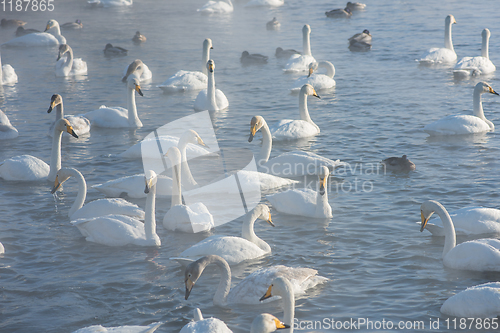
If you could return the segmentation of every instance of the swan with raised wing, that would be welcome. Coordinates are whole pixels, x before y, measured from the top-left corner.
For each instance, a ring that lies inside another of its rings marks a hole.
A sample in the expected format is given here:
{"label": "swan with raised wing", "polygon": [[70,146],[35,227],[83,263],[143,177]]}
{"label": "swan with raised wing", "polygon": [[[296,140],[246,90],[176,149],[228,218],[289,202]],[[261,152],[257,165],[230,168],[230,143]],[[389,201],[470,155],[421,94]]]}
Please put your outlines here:
{"label": "swan with raised wing", "polygon": [[303,35],[303,51],[302,55],[298,54],[292,55],[285,66],[284,71],[287,72],[294,72],[307,71],[309,68],[309,64],[316,61],[312,55],[311,50],[310,42],[310,38],[311,28],[307,23],[302,29]]}
{"label": "swan with raised wing", "polygon": [[445,19],[445,48],[432,48],[427,51],[423,54],[419,60],[420,64],[433,65],[431,64],[448,63],[454,62],[458,59],[454,49],[452,41],[452,25],[457,23],[453,15],[448,15]]}
{"label": "swan with raised wing", "polygon": [[475,75],[488,74],[493,73],[496,69],[496,67],[489,58],[489,39],[491,34],[488,28],[482,31],[482,41],[481,56],[471,57],[464,57],[455,65],[454,69],[454,73],[455,77],[465,77]]}
{"label": "swan with raised wing", "polygon": [[227,99],[223,92],[219,89],[215,89],[215,81],[214,74],[215,64],[213,60],[209,60],[206,65],[208,72],[208,79],[207,88],[199,92],[194,103],[194,109],[197,111],[207,110],[210,111],[215,111],[222,110],[227,108],[229,104]]}
{"label": "swan with raised wing", "polygon": [[74,130],[77,135],[82,135],[90,132],[90,122],[87,118],[80,116],[64,115],[63,101],[62,96],[58,94],[52,95],[50,105],[46,113],[50,113],[55,107],[56,111],[56,119],[54,123],[50,127],[49,132],[49,136],[52,136],[54,127],[56,122],[60,119],[65,118],[71,123]]}

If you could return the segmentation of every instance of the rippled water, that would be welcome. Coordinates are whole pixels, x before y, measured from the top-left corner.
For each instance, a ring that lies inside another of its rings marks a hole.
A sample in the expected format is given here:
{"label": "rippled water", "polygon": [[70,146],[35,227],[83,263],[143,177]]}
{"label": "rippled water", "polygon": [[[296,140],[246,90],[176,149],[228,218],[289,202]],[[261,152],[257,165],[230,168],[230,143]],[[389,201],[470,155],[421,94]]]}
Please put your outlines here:
{"label": "rippled water", "polygon": [[[46,113],[52,93],[63,95],[66,113],[83,113],[103,105],[125,105],[125,90],[120,80],[123,69],[133,60],[140,57],[153,71],[153,81],[143,86],[144,97],[137,97],[138,113],[145,127],[137,130],[92,129],[91,134],[77,139],[64,137],[62,149],[63,165],[78,168],[90,185],[141,172],[141,161],[124,161],[115,156],[161,125],[193,113],[194,93],[167,95],[155,87],[179,69],[200,70],[201,43],[208,37],[213,40],[212,58],[216,64],[216,84],[229,98],[229,109],[211,115],[220,147],[260,149],[259,140],[247,143],[251,116],[262,115],[270,122],[297,116],[297,97],[287,90],[297,75],[282,74],[283,63],[273,57],[276,46],[301,49],[301,28],[310,23],[312,52],[317,60],[329,60],[335,65],[337,86],[332,91],[320,92],[321,100],[309,98],[310,115],[321,128],[321,135],[306,141],[274,144],[272,156],[299,148],[348,162],[356,171],[334,177],[329,197],[334,217],[329,220],[301,218],[272,211],[275,229],[257,222],[256,233],[272,246],[272,255],[234,268],[232,277],[237,281],[259,267],[277,264],[312,267],[331,281],[296,299],[296,317],[300,320],[367,318],[371,320],[423,321],[429,331],[429,320],[446,319],[438,310],[447,298],[470,286],[500,279],[500,274],[465,272],[444,268],[441,259],[443,240],[418,231],[419,205],[428,198],[440,201],[449,211],[471,205],[498,207],[499,135],[494,133],[455,138],[430,139],[422,130],[425,124],[451,113],[471,113],[472,91],[478,80],[455,81],[449,67],[432,68],[420,67],[414,61],[426,48],[442,46],[444,17],[451,12],[459,23],[453,26],[453,40],[458,57],[480,54],[482,28],[491,29],[490,59],[500,65],[498,13],[500,5],[495,0],[477,4],[460,1],[368,1],[367,11],[355,13],[350,20],[326,19],[324,12],[345,3],[326,1],[288,1],[278,9],[247,9],[237,0],[233,15],[207,17],[195,12],[206,0],[174,1],[137,0],[131,8],[89,8],[85,1],[57,1],[54,13],[1,14],[6,17],[27,20],[29,28],[42,29],[51,17],[62,23],[82,19],[84,30],[63,32],[75,54],[88,62],[89,76],[79,79],[54,77],[57,48],[2,49],[2,61],[15,67],[20,82],[13,87],[3,86],[0,106],[21,133],[17,139],[0,142],[0,161],[15,155],[31,154],[49,161],[51,140],[46,134],[54,115]],[[0,259],[0,332],[68,332],[94,324],[108,326],[149,324],[154,321],[167,322],[157,332],[176,332],[192,318],[192,309],[200,307],[204,315],[223,319],[234,332],[246,332],[257,313],[270,312],[281,318],[279,303],[223,309],[211,304],[218,278],[216,269],[209,269],[198,282],[188,301],[184,300],[183,272],[177,264],[167,259],[208,236],[171,233],[157,226],[162,245],[158,250],[135,247],[111,248],[86,242],[66,217],[77,191],[75,181],[68,181],[56,199],[50,193],[51,183],[17,183],[0,180],[0,239],[7,251]],[[370,172],[371,167],[386,157],[406,154],[418,167],[414,173],[399,175]],[[373,36],[373,49],[366,53],[351,53],[347,47],[347,37],[368,28]],[[242,67],[239,58],[243,50],[271,56],[268,65]],[[500,127],[499,99],[491,95],[482,97],[486,117]],[[101,51],[108,42],[130,49],[128,57],[106,59]],[[242,218],[213,230],[215,234],[239,235]],[[158,198],[156,213],[159,222],[170,206],[169,199]],[[267,31],[264,24],[275,16],[282,23],[280,31]],[[130,41],[137,29],[147,36],[147,42],[138,46]],[[0,39],[2,43],[13,38],[13,29],[1,29]],[[496,91],[500,89],[496,73],[486,79]],[[87,201],[103,197],[98,191],[89,190]],[[146,200],[130,200],[143,207]]]}

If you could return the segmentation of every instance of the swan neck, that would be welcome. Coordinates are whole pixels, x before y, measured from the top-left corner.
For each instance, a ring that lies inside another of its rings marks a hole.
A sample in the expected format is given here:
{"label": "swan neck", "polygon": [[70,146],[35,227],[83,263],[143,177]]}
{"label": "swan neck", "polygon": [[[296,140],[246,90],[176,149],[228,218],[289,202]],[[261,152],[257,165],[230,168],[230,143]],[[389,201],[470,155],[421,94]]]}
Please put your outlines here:
{"label": "swan neck", "polygon": [[150,189],[146,199],[145,215],[144,226],[146,239],[156,239],[156,229],[155,210],[156,188],[156,183]]}
{"label": "swan neck", "polygon": [[263,137],[261,150],[260,153],[259,160],[259,164],[265,163],[268,162],[272,148],[272,136],[269,128],[267,124],[267,123],[264,122],[263,126],[261,128],[261,132]]}
{"label": "swan neck", "polygon": [[242,226],[242,237],[255,244],[264,251],[268,252],[272,251],[271,250],[270,246],[264,241],[257,236],[254,231],[254,226],[255,222],[260,215],[260,210],[256,210],[254,209],[250,215],[249,213],[244,220]]}
{"label": "swan neck", "polygon": [[482,104],[481,96],[482,92],[481,89],[476,89],[474,90],[473,99],[473,115],[483,120],[486,120],[483,109]]}
{"label": "swan neck", "polygon": [[333,64],[329,62],[320,62],[318,66],[319,67],[325,68],[327,71],[326,75],[331,78],[333,79],[333,78],[335,74],[335,68]]}
{"label": "swan neck", "polygon": [[57,172],[61,169],[61,144],[62,134],[63,134],[61,130],[57,129],[57,125],[54,128],[54,133],[52,143],[52,147],[50,165],[50,169],[49,174],[46,178],[50,181],[55,181],[56,176]]}
{"label": "swan neck", "polygon": [[64,117],[63,103],[61,100],[61,103],[56,106],[56,122]]}
{"label": "swan neck", "polygon": [[444,257],[449,251],[455,247],[456,243],[456,238],[455,229],[451,218],[445,208],[440,204],[436,204],[434,209],[436,213],[441,219],[443,226],[445,234],[445,242],[442,257]]}
{"label": "swan neck", "polygon": [[453,51],[454,51],[454,49],[452,41],[452,22],[450,21],[445,27],[445,48],[449,49]]}
{"label": "swan neck", "polygon": [[489,39],[487,35],[485,34],[482,39],[482,44],[481,53],[482,57],[489,59]]}
{"label": "swan neck", "polygon": [[303,35],[303,55],[305,55],[312,56],[310,42],[310,36],[308,32],[304,32]]}
{"label": "swan neck", "polygon": [[172,193],[171,204],[171,208],[177,205],[181,205],[182,203],[181,182],[181,173],[179,172],[179,168],[181,165],[180,161],[178,161],[179,163],[174,164],[172,167]]}
{"label": "swan neck", "polygon": [[304,121],[306,121],[313,125],[317,128],[319,129],[319,127],[314,123],[310,117],[308,110],[307,103],[307,94],[303,93],[302,92],[299,96],[299,109],[300,119]]}
{"label": "swan neck", "polygon": [[87,188],[86,182],[82,174],[78,171],[77,171],[72,174],[76,179],[78,183],[78,193],[76,198],[70,210],[69,211],[68,216],[71,218],[72,215],[78,210],[83,207],[86,198]]}
{"label": "swan neck", "polygon": [[283,332],[286,332],[293,333],[294,318],[294,314],[295,302],[293,290],[290,290],[287,286],[285,294],[281,295],[283,302],[284,315],[283,320],[284,323],[290,325],[290,329],[283,330]]}
{"label": "swan neck", "polygon": [[210,49],[208,44],[207,42],[205,46],[204,44],[202,55],[202,72],[206,75],[208,75],[207,64],[210,58]]}
{"label": "swan neck", "polygon": [[209,107],[209,111],[214,111],[218,110],[218,107],[216,101],[216,93],[215,82],[214,73],[213,71],[208,73],[207,95],[207,98]]}
{"label": "swan neck", "polygon": [[181,155],[181,170],[182,176],[181,174],[182,181],[184,184],[185,189],[191,189],[197,186],[197,183],[191,173],[190,168],[187,162],[187,155],[186,151],[188,142],[181,137],[178,144],[178,147],[180,151]]}
{"label": "swan neck", "polygon": [[227,303],[227,297],[229,293],[230,289],[231,281],[231,275],[230,268],[226,261],[220,260],[222,259],[218,257],[212,256],[209,263],[213,263],[217,265],[220,269],[221,274],[221,278],[213,299],[213,303],[218,306],[223,305]]}
{"label": "swan neck", "polygon": [[132,88],[127,88],[127,95],[128,117],[128,121],[130,126],[133,127],[140,127],[143,125],[138,117],[136,104],[135,97],[135,90]]}
{"label": "swan neck", "polygon": [[322,196],[319,192],[319,189],[320,185],[318,181],[317,187],[316,212],[316,216],[320,216],[322,217],[330,215],[329,213],[328,215],[328,208],[330,207],[328,201],[328,182],[326,185],[324,190],[324,194]]}

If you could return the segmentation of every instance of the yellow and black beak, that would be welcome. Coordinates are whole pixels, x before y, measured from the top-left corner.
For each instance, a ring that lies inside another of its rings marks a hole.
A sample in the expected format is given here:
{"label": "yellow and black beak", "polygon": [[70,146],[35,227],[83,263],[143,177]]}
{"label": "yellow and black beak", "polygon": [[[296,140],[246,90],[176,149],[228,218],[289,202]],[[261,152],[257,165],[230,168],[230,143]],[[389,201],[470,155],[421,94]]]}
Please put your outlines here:
{"label": "yellow and black beak", "polygon": [[261,301],[262,301],[269,298],[273,296],[272,293],[272,289],[273,285],[270,285],[268,289],[264,295],[258,300]]}
{"label": "yellow and black beak", "polygon": [[208,68],[211,73],[215,72],[214,71],[214,65],[213,64],[209,64],[209,67]]}
{"label": "yellow and black beak", "polygon": [[274,319],[276,327],[276,329],[283,329],[290,328],[290,326],[283,323],[277,319]]}
{"label": "yellow and black beak", "polygon": [[253,139],[257,129],[256,125],[253,125],[251,128],[251,132],[249,137],[248,142],[252,142]]}
{"label": "yellow and black beak", "polygon": [[271,213],[269,213],[269,217],[268,220],[265,221],[273,227],[275,227],[275,226],[271,218]]}
{"label": "yellow and black beak", "polygon": [[135,84],[135,89],[137,93],[141,96],[144,96],[141,90],[141,89],[140,85]]}
{"label": "yellow and black beak", "polygon": [[146,184],[145,188],[144,193],[147,194],[149,193],[152,186],[152,179],[146,179],[145,182],[146,180]]}
{"label": "yellow and black beak", "polygon": [[313,73],[314,72],[313,68],[309,68],[309,72],[308,77],[310,77]]}
{"label": "yellow and black beak", "polygon": [[72,127],[73,126],[68,126],[67,124],[67,132],[73,136],[73,137],[78,138],[78,136],[74,131]]}
{"label": "yellow and black beak", "polygon": [[46,30],[45,28],[44,32],[50,29],[51,27],[50,23],[49,25],[48,23],[46,26]]}
{"label": "yellow and black beak", "polygon": [[195,284],[190,278],[187,278],[185,281],[186,290],[185,293],[185,300],[187,300],[189,296],[191,291]]}
{"label": "yellow and black beak", "polygon": [[56,176],[55,182],[53,187],[51,191],[51,194],[53,194],[58,190],[61,185],[61,184],[58,180],[58,176]]}
{"label": "yellow and black beak", "polygon": [[421,225],[420,232],[422,232],[425,228],[430,218],[430,216],[426,218],[425,217],[422,211],[421,212]]}
{"label": "yellow and black beak", "polygon": [[321,97],[317,94],[315,90],[313,92],[313,96],[317,97],[317,98],[321,99]]}
{"label": "yellow and black beak", "polygon": [[493,94],[500,95],[495,91],[493,89],[493,88],[489,87],[489,92]]}
{"label": "yellow and black beak", "polygon": [[320,176],[320,186],[319,191],[320,195],[324,195],[326,191],[327,179],[329,177],[325,177],[321,178]]}
{"label": "yellow and black beak", "polygon": [[203,140],[199,137],[198,138],[198,144],[204,147],[209,148],[209,146],[205,144]]}
{"label": "yellow and black beak", "polygon": [[50,113],[55,106],[55,102],[53,101],[51,101],[49,108],[47,111],[47,113]]}

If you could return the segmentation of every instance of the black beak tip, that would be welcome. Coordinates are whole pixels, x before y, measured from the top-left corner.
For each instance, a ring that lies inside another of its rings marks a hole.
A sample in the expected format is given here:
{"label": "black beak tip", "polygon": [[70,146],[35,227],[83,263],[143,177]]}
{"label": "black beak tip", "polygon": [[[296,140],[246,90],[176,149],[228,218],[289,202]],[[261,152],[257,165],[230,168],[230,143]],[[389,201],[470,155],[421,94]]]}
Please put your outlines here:
{"label": "black beak tip", "polygon": [[74,132],[72,132],[71,135],[76,138],[79,138],[77,134]]}
{"label": "black beak tip", "polygon": [[52,109],[52,107],[49,107],[48,111],[47,109],[47,113],[51,113]]}
{"label": "black beak tip", "polygon": [[141,90],[138,90],[138,92],[140,96],[144,96]]}

